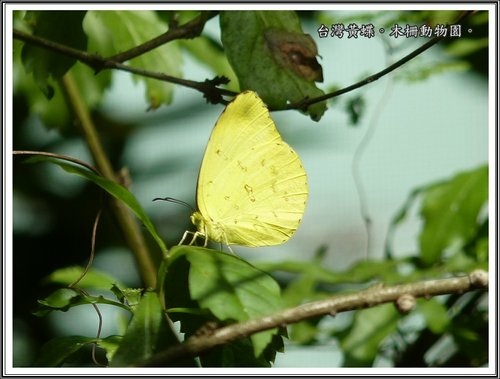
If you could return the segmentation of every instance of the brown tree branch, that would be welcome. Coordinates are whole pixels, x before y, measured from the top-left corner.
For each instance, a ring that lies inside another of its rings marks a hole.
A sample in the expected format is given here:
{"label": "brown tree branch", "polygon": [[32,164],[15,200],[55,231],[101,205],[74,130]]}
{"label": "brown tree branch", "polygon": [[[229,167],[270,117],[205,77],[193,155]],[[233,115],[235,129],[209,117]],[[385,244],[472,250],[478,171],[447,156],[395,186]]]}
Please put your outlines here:
{"label": "brown tree branch", "polygon": [[105,58],[106,61],[119,62],[123,62],[132,59],[156,48],[171,41],[178,39],[191,39],[199,36],[203,30],[205,23],[210,19],[216,16],[219,13],[215,11],[201,11],[199,16],[184,24],[180,25],[171,25],[167,32],[127,51]]}
{"label": "brown tree branch", "polygon": [[[222,95],[233,96],[237,94],[232,91],[216,87],[221,84],[225,84],[223,80],[217,78],[200,82],[182,79],[165,74],[137,68],[121,63],[127,60],[134,58],[163,44],[179,38],[193,38],[201,34],[205,22],[215,16],[218,12],[203,12],[198,17],[180,26],[175,26],[165,33],[125,52],[106,58],[96,54],[91,54],[36,36],[14,29],[13,32],[14,38],[45,48],[57,53],[72,57],[91,67],[97,72],[112,68],[167,82],[181,85],[198,90],[212,103],[226,103]],[[299,102],[289,104],[285,109],[297,109],[306,110],[311,105],[347,93],[371,83],[392,72],[439,42],[446,37],[437,36],[393,64],[377,73],[373,74],[354,84],[344,88],[315,98],[305,99]],[[476,11],[464,11],[453,23],[459,23]]]}
{"label": "brown tree branch", "polygon": [[200,35],[206,22],[217,15],[218,12],[212,11],[203,11],[198,17],[184,24],[171,27],[167,32],[127,51],[105,58],[98,54],[93,54],[67,46],[51,40],[24,32],[14,28],[13,31],[13,37],[19,40],[77,60],[93,69],[96,73],[108,69],[116,69],[155,79],[162,81],[181,85],[186,87],[195,89],[203,93],[209,102],[214,103],[227,103],[221,96],[223,95],[234,96],[238,94],[233,91],[216,87],[222,84],[227,84],[227,78],[218,77],[200,82],[184,79],[123,64],[123,62],[129,60],[146,53],[162,45],[177,39],[185,39],[194,38]]}
{"label": "brown tree branch", "polygon": [[160,366],[183,358],[197,356],[210,349],[248,336],[262,331],[284,326],[317,316],[330,315],[335,316],[337,313],[371,307],[385,303],[395,302],[397,307],[401,310],[401,302],[407,302],[408,298],[422,297],[427,298],[445,294],[462,293],[479,289],[488,289],[488,273],[482,270],[476,270],[466,276],[435,280],[430,280],[407,284],[386,287],[382,286],[377,286],[356,293],[341,295],[314,302],[308,303],[257,319],[229,325],[215,330],[210,335],[192,336],[182,343],[157,354],[145,362],[140,366]]}
{"label": "brown tree branch", "polygon": [[[81,128],[83,136],[92,155],[98,169],[102,176],[113,181],[118,181],[110,161],[105,151],[87,106],[80,95],[81,92],[71,73],[68,73],[61,79],[60,83],[68,105]],[[157,269],[153,258],[142,233],[140,226],[130,210],[121,202],[111,197],[110,202],[111,209],[120,226],[125,240],[132,251],[136,260],[141,276],[146,287],[156,288]]]}

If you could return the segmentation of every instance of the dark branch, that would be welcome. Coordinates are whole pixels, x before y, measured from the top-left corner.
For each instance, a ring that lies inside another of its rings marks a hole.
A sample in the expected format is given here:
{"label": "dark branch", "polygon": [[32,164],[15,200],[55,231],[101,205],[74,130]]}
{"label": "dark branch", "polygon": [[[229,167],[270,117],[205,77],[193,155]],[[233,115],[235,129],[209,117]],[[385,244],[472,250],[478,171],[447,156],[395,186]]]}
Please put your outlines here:
{"label": "dark branch", "polygon": [[215,330],[210,335],[196,336],[191,336],[184,342],[159,353],[141,365],[146,366],[162,366],[168,363],[187,357],[195,357],[208,350],[262,331],[280,327],[314,317],[329,315],[335,316],[337,313],[371,307],[385,303],[396,302],[403,296],[422,297],[426,298],[439,295],[456,293],[460,294],[469,291],[488,288],[488,273],[477,269],[466,276],[435,280],[424,281],[387,287],[383,286],[375,286],[366,290],[350,294],[340,295],[323,300],[308,303],[257,319],[225,326]]}
{"label": "dark branch", "polygon": [[176,25],[172,27],[165,33],[127,51],[106,58],[106,61],[119,62],[124,62],[141,55],[171,41],[178,39],[191,39],[199,36],[203,30],[205,23],[210,19],[216,16],[219,12],[211,11],[202,11],[198,17],[182,25]]}
{"label": "dark branch", "polygon": [[181,85],[198,90],[203,93],[205,98],[212,103],[226,103],[221,95],[236,96],[235,92],[217,87],[218,85],[227,83],[227,79],[218,77],[200,82],[178,78],[166,74],[150,71],[121,63],[141,55],[159,46],[174,40],[184,38],[194,38],[200,35],[206,22],[217,14],[217,12],[211,11],[201,12],[198,17],[182,25],[172,27],[165,33],[129,50],[118,54],[111,57],[105,58],[98,54],[92,54],[34,35],[26,33],[17,29],[13,29],[13,34],[14,38],[30,44],[44,48],[56,53],[73,58],[85,64],[90,67],[97,73],[106,69],[116,69],[155,79],[162,81]]}
{"label": "dark branch", "polygon": [[[364,79],[354,84],[334,92],[317,97],[303,100],[299,102],[288,105],[286,109],[300,109],[305,111],[310,105],[324,101],[328,99],[336,97],[361,87],[371,83],[393,71],[444,39],[445,37],[441,36],[437,36],[388,67],[383,70]],[[454,25],[458,23],[475,12],[476,11],[465,11],[460,16],[454,23]]]}
{"label": "dark branch", "polygon": [[[97,72],[113,68],[143,76],[192,88],[202,92],[207,100],[212,103],[226,103],[221,95],[233,96],[237,94],[232,91],[216,87],[223,82],[216,78],[202,82],[187,80],[160,73],[134,67],[121,63],[127,60],[134,58],[161,45],[176,39],[185,38],[194,38],[200,34],[206,21],[214,17],[218,12],[207,11],[202,13],[196,18],[180,26],[176,25],[172,27],[165,33],[155,38],[129,50],[107,58],[79,50],[36,36],[31,35],[15,29],[13,31],[14,38],[45,48],[57,53],[72,57],[91,67]],[[354,84],[334,92],[319,97],[307,99],[289,105],[284,109],[297,109],[306,110],[309,106],[346,93],[373,82],[393,71],[436,44],[446,37],[437,36],[398,61],[383,70],[364,79]],[[458,23],[476,11],[464,11],[454,23]]]}

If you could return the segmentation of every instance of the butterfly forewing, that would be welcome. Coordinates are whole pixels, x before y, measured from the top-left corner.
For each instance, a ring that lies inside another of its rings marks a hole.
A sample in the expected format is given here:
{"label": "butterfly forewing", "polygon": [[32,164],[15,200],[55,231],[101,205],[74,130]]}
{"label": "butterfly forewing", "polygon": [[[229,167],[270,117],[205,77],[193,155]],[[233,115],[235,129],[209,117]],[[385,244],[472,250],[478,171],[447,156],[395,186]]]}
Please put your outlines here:
{"label": "butterfly forewing", "polygon": [[204,219],[209,239],[219,242],[249,246],[263,246],[280,244],[287,241],[294,234],[303,215],[308,194],[306,174],[298,156],[281,138],[264,104],[254,92],[248,91],[237,96],[235,100],[229,104],[218,120],[208,143],[198,179],[197,200],[199,211]]}

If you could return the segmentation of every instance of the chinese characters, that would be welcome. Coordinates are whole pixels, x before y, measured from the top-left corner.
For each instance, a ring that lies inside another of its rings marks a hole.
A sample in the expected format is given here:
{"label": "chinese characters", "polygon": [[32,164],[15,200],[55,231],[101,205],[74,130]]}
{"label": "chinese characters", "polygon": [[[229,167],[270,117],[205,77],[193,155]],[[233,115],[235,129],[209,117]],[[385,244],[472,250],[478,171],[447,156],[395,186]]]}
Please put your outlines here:
{"label": "chinese characters", "polygon": [[[407,24],[403,26],[396,24],[390,27],[389,36],[395,38],[414,38],[421,37],[430,38],[434,36],[441,37],[450,37],[454,38],[461,37],[462,33],[461,25],[450,25],[438,24],[433,27],[424,24],[420,26]],[[345,37],[348,39],[353,38],[357,39],[358,37],[371,38],[375,37],[375,26],[372,24],[363,24],[359,25],[355,23],[351,23],[346,26],[341,22],[336,24],[332,24],[330,28],[323,24],[317,29],[319,38],[335,37],[341,39]],[[381,34],[387,33],[385,28],[381,28],[377,31]],[[472,31],[468,30],[469,34]]]}

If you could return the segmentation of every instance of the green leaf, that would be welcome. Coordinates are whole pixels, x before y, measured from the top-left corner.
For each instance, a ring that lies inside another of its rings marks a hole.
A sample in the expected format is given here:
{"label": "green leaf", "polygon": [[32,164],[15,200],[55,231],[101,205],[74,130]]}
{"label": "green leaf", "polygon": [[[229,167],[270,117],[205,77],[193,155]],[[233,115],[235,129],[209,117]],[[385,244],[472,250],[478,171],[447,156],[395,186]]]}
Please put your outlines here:
{"label": "green leaf", "polygon": [[394,260],[386,260],[382,261],[372,260],[367,260],[355,264],[347,270],[341,271],[336,271],[325,268],[321,262],[299,261],[267,262],[259,262],[254,264],[262,270],[269,272],[280,271],[303,274],[313,279],[319,283],[332,284],[360,283],[375,279],[384,279],[384,281],[390,282],[401,277],[396,270],[398,262]]}
{"label": "green leaf", "polygon": [[131,310],[125,305],[119,302],[108,300],[101,296],[94,296],[86,295],[73,289],[67,288],[63,288],[55,291],[43,300],[38,300],[38,306],[33,313],[35,315],[40,317],[44,316],[52,311],[66,311],[75,306],[90,304],[106,304],[116,306],[129,311]]}
{"label": "green leaf", "polygon": [[67,288],[58,289],[43,300],[38,300],[39,303],[46,306],[56,309],[60,309],[65,310],[73,303],[82,298],[81,294],[75,290]]}
{"label": "green leaf", "polygon": [[[170,251],[167,259],[168,267],[165,279],[165,301],[170,316],[181,323],[181,331],[188,337],[214,326],[261,317],[277,311],[282,308],[279,287],[275,281],[265,273],[233,255],[213,250],[190,246],[175,246]],[[231,361],[231,366],[268,366],[274,359],[275,353],[283,348],[282,334],[285,330],[270,330],[218,347],[203,355],[202,364],[212,366],[222,365]],[[240,357],[233,362],[231,357],[238,357],[239,352],[252,344],[251,356]]]}
{"label": "green leaf", "polygon": [[135,311],[136,306],[138,305],[145,289],[141,288],[120,288],[114,284],[111,288],[111,290],[122,304],[125,304],[130,307],[132,311]]}
{"label": "green leaf", "polygon": [[393,304],[386,304],[376,307],[355,312],[354,322],[352,327],[347,334],[340,339],[340,343],[345,355],[344,367],[364,367],[371,366],[379,351],[379,347],[382,341],[396,330],[397,324],[400,317],[395,309]]}
{"label": "green leaf", "polygon": [[428,327],[433,333],[437,334],[441,334],[445,332],[447,328],[450,323],[450,317],[446,308],[444,305],[435,299],[424,300],[420,299],[418,301],[417,310],[424,318]]}
{"label": "green leaf", "polygon": [[97,346],[101,348],[105,351],[107,360],[109,362],[111,361],[116,351],[120,345],[122,340],[122,336],[112,335],[105,338],[101,339],[97,341]]}
{"label": "green leaf", "polygon": [[228,343],[216,349],[211,350],[199,357],[203,367],[271,367],[271,362],[274,362],[276,351],[282,351],[283,345],[282,338],[279,336],[274,336],[273,342],[269,346],[259,357],[255,357],[253,344],[248,338],[242,339]]}
{"label": "green leaf", "polygon": [[350,124],[353,126],[358,126],[360,120],[366,111],[366,107],[365,98],[361,95],[355,95],[347,100],[346,107],[346,112],[349,116],[350,120]]}
{"label": "green leaf", "polygon": [[[315,77],[319,78],[318,72],[321,68],[315,58],[317,54],[315,44],[311,37],[303,33],[297,13],[290,11],[226,11],[220,13],[221,37],[228,59],[238,78],[242,90],[250,89],[256,91],[269,107],[275,109],[282,109],[289,103],[294,103],[309,98],[313,98],[324,94],[314,83]],[[326,109],[326,102],[310,105],[307,111],[313,120],[319,120]]]}
{"label": "green leaf", "polygon": [[[33,35],[66,45],[75,49],[86,50],[87,39],[82,29],[82,21],[85,15],[86,11],[52,11],[31,11],[27,12],[25,18],[27,23],[31,25],[33,30]],[[54,94],[54,90],[48,81],[48,78],[59,79],[72,67],[76,60],[61,54],[57,54],[49,50],[29,44],[25,44],[21,54],[23,63],[27,72],[31,72],[37,84],[47,98],[51,98]]]}
{"label": "green leaf", "polygon": [[[117,285],[121,287],[125,287],[117,279],[107,274],[94,269],[90,269],[78,284],[78,288],[109,290],[113,285]],[[73,283],[84,272],[84,268],[79,266],[73,266],[64,268],[55,271],[45,278],[45,282],[50,283],[56,283],[67,286]]]}
{"label": "green leaf", "polygon": [[463,56],[474,53],[484,48],[488,48],[489,44],[489,41],[487,37],[483,38],[462,38],[453,42],[449,45],[445,47],[445,50],[448,54],[453,55],[458,57]]}
{"label": "green leaf", "polygon": [[140,363],[150,358],[156,353],[171,346],[178,343],[177,339],[165,317],[158,297],[156,293],[152,291],[147,291],[136,308],[134,314],[127,331],[123,337],[120,345],[114,354],[109,366],[115,367],[135,365]]}
{"label": "green leaf", "polygon": [[[319,294],[317,289],[319,276],[317,274],[319,270],[314,269],[304,271],[283,290],[283,301],[286,307],[295,307],[305,302],[317,300]],[[320,317],[315,317],[317,318],[300,321],[289,326],[290,334],[290,339],[296,343],[303,344],[311,343],[316,339],[318,331],[317,325],[321,319]],[[313,262],[309,262],[313,268],[318,268],[322,265],[323,257],[322,252],[316,256]]]}
{"label": "green leaf", "polygon": [[476,367],[487,366],[489,361],[488,343],[486,343],[490,337],[490,332],[488,326],[488,322],[489,314],[487,304],[488,293],[483,295],[471,296],[462,306],[466,305],[454,318],[453,323],[449,331],[460,352],[462,360],[467,362],[470,366]]}
{"label": "green leaf", "polygon": [[291,325],[290,340],[297,344],[304,345],[310,344],[314,343],[321,333],[318,328],[318,325],[322,318],[310,319],[298,322]]}
{"label": "green leaf", "polygon": [[407,217],[411,207],[414,203],[416,198],[424,191],[431,186],[427,186],[419,187],[412,190],[405,202],[401,208],[393,217],[389,225],[389,229],[387,233],[385,245],[385,254],[386,258],[390,259],[393,255],[392,248],[392,244],[394,236],[396,229]]}
{"label": "green leaf", "polygon": [[[238,80],[230,64],[219,40],[217,40],[209,35],[203,34],[195,38],[189,39],[182,39],[178,40],[179,45],[185,52],[189,54],[200,63],[211,69],[214,75],[225,75],[230,81],[226,87],[235,92],[239,92]],[[176,21],[180,25],[188,22],[195,18],[200,16],[200,11],[191,10],[193,11],[159,12],[159,16],[169,22]]]}
{"label": "green leaf", "polygon": [[67,358],[85,346],[96,341],[96,339],[82,336],[70,336],[68,337],[61,337],[52,339],[44,345],[42,347],[40,353],[34,366],[41,367],[56,367],[62,365]]}
{"label": "green leaf", "polygon": [[[208,309],[221,321],[233,320],[244,321],[269,315],[282,309],[279,285],[269,275],[251,265],[247,262],[233,255],[202,248],[191,248],[186,251],[186,257],[191,264],[189,276],[189,286],[191,297],[199,302],[200,306]],[[277,333],[277,328],[255,334],[250,337],[254,346],[254,353],[257,358],[272,340],[272,336]]]}
{"label": "green leaf", "polygon": [[290,283],[283,292],[283,296],[282,296],[284,304],[289,307],[297,306],[305,301],[311,301],[316,293],[316,287],[318,283],[317,279],[315,276],[304,274],[306,275],[301,275],[295,280]]}
{"label": "green leaf", "polygon": [[447,182],[434,186],[426,191],[421,210],[421,215],[425,224],[419,238],[422,261],[429,266],[442,258],[446,249],[452,248],[456,251],[464,247],[468,240],[474,237],[480,225],[478,218],[479,213],[488,199],[488,169],[485,165],[475,170],[459,174]]}
{"label": "green leaf", "polygon": [[[14,93],[17,95],[23,94],[26,98],[32,112],[38,115],[46,127],[51,128],[65,129],[73,127],[75,125],[69,122],[71,115],[62,91],[56,90],[49,100],[40,89],[33,76],[26,72],[22,64],[21,53],[24,47],[24,43],[18,40],[14,40],[14,50],[13,63]],[[103,71],[96,75],[94,71],[89,67],[80,62],[76,62],[69,71],[77,86],[79,93],[87,106],[92,109],[100,103],[104,94],[104,90],[111,84],[111,70]],[[52,76],[46,78],[46,85],[57,89],[58,83]],[[19,20],[15,28],[26,30],[29,26],[24,19],[22,24]],[[95,51],[90,41],[88,51]],[[39,64],[35,60],[33,64]],[[61,55],[55,55],[54,56],[61,57]]]}
{"label": "green leaf", "polygon": [[125,203],[145,226],[157,243],[163,253],[167,250],[165,245],[155,228],[153,223],[144,211],[140,204],[132,193],[127,189],[121,185],[113,181],[97,175],[85,168],[56,159],[44,156],[38,156],[28,161],[37,162],[41,161],[54,163],[59,166],[67,172],[78,175],[95,183],[117,199]]}
{"label": "green leaf", "polygon": [[405,80],[409,82],[418,82],[429,79],[431,76],[449,72],[464,72],[470,70],[470,64],[465,61],[446,61],[444,62],[432,62],[424,64],[421,62],[416,62],[403,70],[398,72],[395,78],[401,80]]}
{"label": "green leaf", "polygon": [[[50,100],[39,90],[37,85],[31,77],[21,68],[19,59],[15,56],[13,69],[15,73],[14,86],[15,84],[14,92],[17,94],[22,93],[26,98],[33,112],[39,116],[46,127],[51,128],[65,129],[70,128],[75,125],[69,122],[71,115],[62,91],[56,91]],[[81,96],[87,106],[92,109],[100,103],[104,94],[104,90],[111,84],[111,71],[103,71],[96,75],[90,68],[79,62],[77,62],[69,71],[75,81]],[[59,84],[50,77],[47,80],[48,85],[54,87]]]}
{"label": "green leaf", "polygon": [[[148,41],[166,32],[168,28],[167,24],[159,18],[155,11],[89,11],[84,21],[84,28],[97,53],[106,56],[111,56],[123,52]],[[177,43],[173,41],[156,48],[130,60],[131,66],[155,72],[162,73],[177,77],[181,76],[182,58]],[[156,79],[134,76],[134,79],[144,82],[146,86],[146,96],[150,105],[150,109],[155,109],[161,105],[170,103],[172,98],[173,85]]]}

